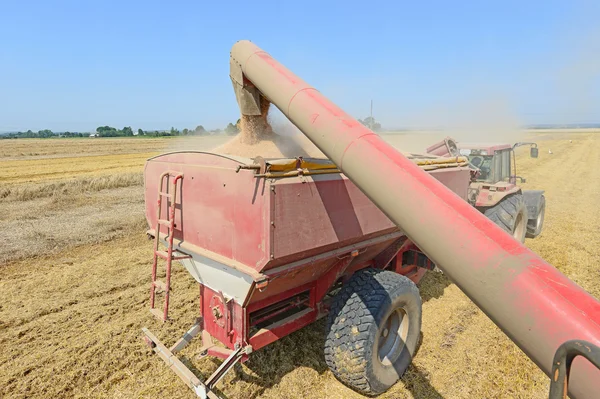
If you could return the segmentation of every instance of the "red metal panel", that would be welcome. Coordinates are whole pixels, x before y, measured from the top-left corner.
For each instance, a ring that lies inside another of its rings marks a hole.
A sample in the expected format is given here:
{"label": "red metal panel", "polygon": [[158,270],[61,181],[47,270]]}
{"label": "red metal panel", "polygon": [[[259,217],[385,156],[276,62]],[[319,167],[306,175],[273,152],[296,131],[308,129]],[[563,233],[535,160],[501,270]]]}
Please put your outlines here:
{"label": "red metal panel", "polygon": [[243,313],[244,309],[234,301],[224,301],[222,295],[204,286],[202,296],[203,304],[202,302],[203,327],[205,331],[225,345],[230,349],[234,348],[235,343],[242,343],[244,339],[245,330]]}
{"label": "red metal panel", "polygon": [[270,281],[266,289],[262,292],[255,290],[250,300],[251,304],[255,302],[263,300],[270,297],[276,296],[293,288],[313,282],[321,276],[337,259],[335,258],[309,264],[308,264],[289,273],[277,277]]}
{"label": "red metal panel", "polygon": [[394,261],[393,269],[395,272],[405,276],[412,280],[417,285],[427,272],[427,269],[419,267],[415,265],[403,265],[403,256],[404,250],[408,250],[413,245],[407,245],[404,249],[398,252]]}
{"label": "red metal panel", "polygon": [[466,201],[468,198],[468,192],[470,177],[470,171],[467,167],[462,169],[439,169],[428,172],[440,182],[450,189],[460,197]]}
{"label": "red metal panel", "polygon": [[307,309],[298,316],[278,325],[278,326],[271,329],[261,329],[249,339],[249,343],[254,348],[252,349],[257,350],[305,326],[310,324],[316,320],[318,315],[318,310]]}
{"label": "red metal panel", "polygon": [[308,283],[298,286],[276,294],[273,293],[267,296],[262,299],[253,301],[252,303],[247,306],[247,311],[251,313],[257,310],[264,308],[303,292],[310,290],[314,285],[313,281]]}
{"label": "red metal panel", "polygon": [[[214,154],[187,152],[166,154],[149,160],[146,165],[145,174],[146,217],[150,226],[155,226],[158,176],[167,169],[183,172],[184,176],[180,184],[181,189],[175,215],[175,237],[227,258],[241,263],[258,270],[269,260],[268,223],[269,201],[262,189],[262,182],[254,178],[254,172],[249,170],[235,171],[240,162]],[[167,205],[164,200],[163,206]]]}
{"label": "red metal panel", "polygon": [[[313,178],[302,178],[284,179],[272,184],[275,189],[273,250],[274,258],[280,258],[296,254],[301,258],[306,256],[314,249],[333,244],[340,247],[364,240],[365,236],[382,235],[397,227],[351,182],[341,174],[324,175]],[[300,179],[306,179],[305,183]]]}
{"label": "red metal panel", "polygon": [[323,274],[335,263],[342,257],[349,256],[353,249],[358,249],[359,253],[354,259],[352,265],[348,268],[347,273],[357,270],[354,266],[361,265],[364,267],[374,258],[394,241],[398,237],[400,233],[394,235],[390,238],[378,243],[368,245],[363,242],[357,244],[350,249],[340,254],[330,253],[325,257],[319,260],[315,260],[298,266],[293,265],[288,265],[266,271],[265,273],[270,279],[269,283],[266,289],[262,291],[255,290],[252,295],[249,303],[254,303],[270,297],[279,295],[295,287],[321,279]]}
{"label": "red metal panel", "polygon": [[[493,185],[489,185],[484,183],[480,185],[480,190],[477,195],[475,206],[479,207],[483,207],[492,206],[500,202],[504,198],[509,195],[521,191],[521,188],[515,185],[510,183],[501,182]],[[490,186],[494,187],[494,192],[489,189]]]}

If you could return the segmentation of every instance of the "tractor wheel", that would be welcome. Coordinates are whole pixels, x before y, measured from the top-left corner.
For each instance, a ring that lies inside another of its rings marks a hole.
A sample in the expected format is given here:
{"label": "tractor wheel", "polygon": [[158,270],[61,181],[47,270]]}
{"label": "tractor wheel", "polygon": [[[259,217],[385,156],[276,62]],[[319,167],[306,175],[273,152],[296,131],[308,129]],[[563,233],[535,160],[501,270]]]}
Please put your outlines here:
{"label": "tractor wheel", "polygon": [[396,383],[411,363],[420,336],[422,305],[418,288],[410,279],[397,273],[375,269],[365,269],[355,273],[334,298],[328,318],[325,348],[325,359],[329,367],[337,378],[352,388],[364,394],[373,395],[382,393]]}
{"label": "tractor wheel", "polygon": [[541,196],[540,207],[536,219],[529,219],[527,226],[527,232],[526,236],[529,238],[534,238],[538,236],[542,231],[545,214],[545,197],[543,195]]}
{"label": "tractor wheel", "polygon": [[494,206],[487,208],[484,212],[485,216],[491,220],[514,237],[517,240],[523,243],[526,235],[528,219],[527,214],[527,209],[522,194],[518,193],[506,197]]}

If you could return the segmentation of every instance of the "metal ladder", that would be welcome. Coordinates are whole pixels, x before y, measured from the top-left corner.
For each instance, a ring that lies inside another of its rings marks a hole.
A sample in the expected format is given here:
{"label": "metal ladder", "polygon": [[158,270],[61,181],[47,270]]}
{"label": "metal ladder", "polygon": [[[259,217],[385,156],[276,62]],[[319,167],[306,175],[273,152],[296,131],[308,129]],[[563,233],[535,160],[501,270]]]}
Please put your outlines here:
{"label": "metal ladder", "polygon": [[[175,214],[177,195],[177,184],[179,180],[183,179],[183,174],[179,172],[168,171],[161,174],[159,178],[158,190],[157,213],[157,219],[155,231],[155,238],[153,255],[152,276],[150,299],[150,312],[163,322],[167,320],[168,316],[171,271],[172,261],[177,260],[190,258],[190,255],[182,255],[174,256],[173,251],[173,245],[175,222]],[[164,282],[157,279],[158,258],[166,259],[166,274]],[[159,250],[160,234],[160,227],[164,225],[167,229],[166,241],[167,247],[166,251]],[[165,294],[163,311],[155,307],[156,289],[161,290]],[[167,212],[166,219],[161,219],[162,201],[164,197],[170,200],[170,206],[167,206]],[[163,191],[165,179],[170,181],[167,184],[167,191]]]}

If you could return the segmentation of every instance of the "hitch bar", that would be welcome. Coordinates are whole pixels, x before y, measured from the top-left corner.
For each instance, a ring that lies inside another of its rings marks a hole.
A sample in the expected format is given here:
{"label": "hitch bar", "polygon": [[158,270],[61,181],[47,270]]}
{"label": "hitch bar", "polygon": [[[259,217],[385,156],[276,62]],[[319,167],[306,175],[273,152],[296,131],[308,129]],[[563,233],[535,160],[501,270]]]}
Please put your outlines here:
{"label": "hitch bar", "polygon": [[[243,355],[251,351],[251,347],[243,347],[237,344],[235,349],[231,353],[207,380],[203,382],[186,366],[176,357],[172,350],[168,348],[154,335],[146,328],[141,328],[145,335],[144,339],[149,346],[153,349],[181,379],[182,381],[194,391],[199,398],[204,399],[220,399],[212,390],[215,386],[236,363],[239,362]],[[173,350],[177,352],[183,348],[189,341],[182,345],[181,344],[174,346]]]}

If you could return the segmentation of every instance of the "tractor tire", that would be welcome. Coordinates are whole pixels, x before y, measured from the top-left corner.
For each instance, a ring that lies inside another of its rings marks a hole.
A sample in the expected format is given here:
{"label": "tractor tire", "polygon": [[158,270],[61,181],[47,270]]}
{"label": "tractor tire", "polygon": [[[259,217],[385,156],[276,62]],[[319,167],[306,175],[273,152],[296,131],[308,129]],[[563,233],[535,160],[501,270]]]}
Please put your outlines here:
{"label": "tractor tire", "polygon": [[526,235],[528,219],[526,206],[522,194],[518,193],[506,197],[494,206],[487,208],[484,212],[485,216],[510,234],[517,240],[523,243]]}
{"label": "tractor tire", "polygon": [[540,205],[536,219],[529,219],[527,226],[527,231],[526,236],[529,238],[535,238],[541,233],[543,226],[545,215],[545,198],[542,194],[540,202]]}
{"label": "tractor tire", "polygon": [[411,363],[420,337],[422,310],[422,303],[418,288],[409,278],[393,272],[369,268],[356,272],[342,288],[333,301],[328,318],[327,333],[324,350],[326,363],[338,379],[355,390],[367,395],[376,395],[384,392],[396,383]]}

